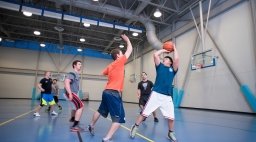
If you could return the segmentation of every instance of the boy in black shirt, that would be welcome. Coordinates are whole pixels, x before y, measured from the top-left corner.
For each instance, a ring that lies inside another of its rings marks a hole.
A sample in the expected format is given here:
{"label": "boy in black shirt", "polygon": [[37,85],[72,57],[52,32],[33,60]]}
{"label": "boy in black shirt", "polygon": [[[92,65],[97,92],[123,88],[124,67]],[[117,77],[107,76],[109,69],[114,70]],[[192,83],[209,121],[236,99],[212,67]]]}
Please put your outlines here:
{"label": "boy in black shirt", "polygon": [[36,107],[35,111],[34,116],[39,117],[40,117],[40,116],[39,112],[41,108],[49,103],[50,106],[52,111],[51,114],[53,115],[57,115],[57,114],[53,109],[53,105],[55,105],[55,101],[54,101],[52,93],[51,95],[52,87],[52,79],[50,78],[51,72],[47,71],[46,73],[45,71],[45,77],[42,79],[41,80],[39,84],[38,85],[39,90],[41,91],[41,95],[40,104],[38,107]]}
{"label": "boy in black shirt", "polygon": [[[137,90],[139,101],[139,106],[141,110],[142,111],[147,102],[149,98],[153,87],[153,83],[149,80],[147,78],[147,74],[144,72],[142,72],[142,80],[143,81],[139,82],[138,87],[138,92]],[[159,121],[157,117],[156,118],[156,113],[154,110],[153,114],[154,118],[154,122],[158,122]],[[144,122],[146,119],[145,117]]]}

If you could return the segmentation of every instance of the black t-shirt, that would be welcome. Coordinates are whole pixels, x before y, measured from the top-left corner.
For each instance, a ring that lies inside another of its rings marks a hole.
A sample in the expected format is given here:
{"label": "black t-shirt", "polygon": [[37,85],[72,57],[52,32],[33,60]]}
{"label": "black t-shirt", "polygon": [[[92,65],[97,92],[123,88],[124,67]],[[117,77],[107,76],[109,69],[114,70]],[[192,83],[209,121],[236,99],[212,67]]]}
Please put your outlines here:
{"label": "black t-shirt", "polygon": [[154,84],[150,81],[148,80],[144,82],[144,81],[139,82],[138,87],[138,88],[141,92],[141,96],[143,97],[144,96],[149,96],[151,92],[153,85]]}
{"label": "black t-shirt", "polygon": [[44,78],[40,80],[40,84],[42,84],[42,88],[46,91],[42,92],[40,93],[51,94],[52,88],[52,79],[50,78],[48,79]]}

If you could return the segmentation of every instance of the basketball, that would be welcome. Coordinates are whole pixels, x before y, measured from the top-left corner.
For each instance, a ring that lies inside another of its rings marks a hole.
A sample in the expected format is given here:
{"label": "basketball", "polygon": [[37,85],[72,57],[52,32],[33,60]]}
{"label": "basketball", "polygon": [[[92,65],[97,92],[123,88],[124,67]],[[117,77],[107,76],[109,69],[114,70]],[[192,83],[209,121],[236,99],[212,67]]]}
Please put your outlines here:
{"label": "basketball", "polygon": [[174,50],[173,43],[170,41],[168,41],[163,44],[163,49],[167,50],[171,52]]}

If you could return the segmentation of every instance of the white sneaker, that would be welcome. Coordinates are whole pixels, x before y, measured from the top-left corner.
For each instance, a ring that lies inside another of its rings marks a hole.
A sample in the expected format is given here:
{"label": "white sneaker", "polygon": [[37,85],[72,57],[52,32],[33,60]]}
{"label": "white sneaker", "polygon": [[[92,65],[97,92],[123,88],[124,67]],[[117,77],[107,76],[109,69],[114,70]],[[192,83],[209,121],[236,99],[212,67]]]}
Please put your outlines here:
{"label": "white sneaker", "polygon": [[57,115],[59,114],[54,111],[53,112],[52,110],[51,115]]}
{"label": "white sneaker", "polygon": [[40,114],[37,112],[36,111],[33,115],[36,117],[40,117]]}
{"label": "white sneaker", "polygon": [[134,124],[131,129],[130,132],[130,136],[132,139],[135,138],[136,133],[137,133],[138,128],[139,127]]}

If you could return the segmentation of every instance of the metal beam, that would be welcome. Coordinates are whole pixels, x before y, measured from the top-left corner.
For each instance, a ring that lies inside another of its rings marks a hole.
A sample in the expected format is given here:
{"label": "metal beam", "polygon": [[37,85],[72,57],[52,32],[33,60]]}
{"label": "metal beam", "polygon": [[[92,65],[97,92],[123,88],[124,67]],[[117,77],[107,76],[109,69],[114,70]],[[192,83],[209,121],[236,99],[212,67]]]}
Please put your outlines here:
{"label": "metal beam", "polygon": [[[6,23],[1,23],[4,25],[6,25],[16,27],[22,29],[29,29],[34,30],[34,28],[29,26],[19,25],[10,24]],[[52,34],[57,34],[55,35],[59,34],[59,32],[52,30],[43,29],[37,28],[39,30],[44,32],[48,32]],[[68,33],[62,33],[62,35],[70,36],[72,37],[76,37],[80,38],[81,37],[85,35],[82,35],[74,34],[70,33],[72,34]],[[86,36],[86,39],[97,40],[101,41],[108,42],[109,40],[99,38],[89,37],[91,36]],[[137,38],[133,38],[133,37],[130,39],[137,40],[141,41],[141,39]],[[9,31],[10,33],[12,32],[10,31]]]}
{"label": "metal beam", "polygon": [[[143,16],[134,15],[133,12],[133,11],[126,9],[127,10],[122,10],[121,8],[110,5],[107,5],[107,4],[102,7],[103,6],[94,5],[89,1],[78,0],[72,5],[83,9],[91,10],[92,11],[96,11],[100,13],[103,13],[114,16],[121,17],[128,19],[133,19],[135,21],[143,20],[148,21],[154,22],[160,24],[166,25],[170,25],[170,24],[163,22],[150,19]],[[52,0],[48,0],[50,1],[68,5],[70,4],[70,1],[68,0],[57,0],[59,1]]]}
{"label": "metal beam", "polygon": [[[137,15],[141,13],[148,4],[145,2],[143,2],[139,4],[134,12],[134,15]],[[105,51],[110,48],[115,41],[114,42],[114,38],[113,38],[108,45],[104,50]],[[134,20],[129,20],[124,24],[131,24],[133,21]],[[123,30],[120,30],[118,33],[118,35],[122,34],[123,32]],[[152,0],[147,0],[150,1]]]}
{"label": "metal beam", "polygon": [[[4,13],[0,13],[0,15],[3,15],[12,17],[17,19],[17,18],[26,20],[33,21],[41,22],[43,23],[56,25],[56,23],[54,22],[45,21],[37,19],[27,18],[23,16],[17,16],[11,15]],[[93,32],[100,33],[110,35],[118,35],[113,33],[108,32],[104,32],[102,31],[96,30],[85,28],[77,27],[68,25],[62,24],[62,26],[70,28],[75,28],[73,29],[80,30]]]}
{"label": "metal beam", "polygon": [[145,2],[149,4],[163,9],[177,13],[178,12],[180,12],[178,10],[166,7],[165,6],[154,3],[150,2],[146,0],[138,0],[144,2]]}
{"label": "metal beam", "polygon": [[[176,37],[194,28],[195,26],[194,22],[192,21],[190,22],[189,22],[181,28],[176,30],[177,31],[173,31],[172,32],[171,27],[168,27],[163,30],[159,33],[159,38],[162,39],[166,39],[166,40],[171,38],[172,37]],[[229,0],[222,3],[222,4],[216,7],[212,7],[212,10],[210,14],[209,19],[210,19],[219,15],[235,6],[242,2],[244,2],[244,0]],[[196,21],[199,22],[199,20]],[[205,17],[204,20],[206,19]]]}
{"label": "metal beam", "polygon": [[1,23],[0,27],[0,31],[3,33],[9,38],[11,37],[9,33],[3,28],[2,23]]}
{"label": "metal beam", "polygon": [[[89,43],[85,43],[84,41],[84,43],[72,41],[70,40],[62,40],[67,43],[72,43],[85,47],[86,45],[96,47],[98,48],[101,47],[105,48],[107,46],[95,44]],[[57,42],[54,44],[57,44],[59,40],[58,38],[52,38],[48,37],[36,36],[41,39],[43,38],[51,40],[55,40]],[[32,37],[35,38],[35,36],[30,34],[25,34],[17,33],[13,32],[12,34],[20,35],[25,36],[31,37],[32,40]],[[12,37],[9,39],[20,40],[20,38],[19,38]],[[102,50],[97,50],[100,51],[104,51]],[[114,48],[113,46],[112,48]]]}
{"label": "metal beam", "polygon": [[[65,28],[63,29],[68,28],[72,28],[79,31],[86,31],[99,33],[104,34],[115,36],[120,36],[120,34],[116,34],[109,32],[107,32],[96,30],[85,28],[78,27],[76,26],[72,26],[63,24],[61,25]],[[0,13],[0,15],[3,15],[12,17],[16,19],[20,18],[21,19],[34,21],[39,22],[43,22],[41,23],[56,25],[56,23],[54,22],[45,21],[37,19],[27,18],[23,16],[22,17],[20,16],[9,15],[4,13]],[[109,40],[104,39],[100,38],[90,37],[91,36],[86,36],[86,38],[92,39],[94,40],[109,41]],[[63,35],[74,36],[83,36],[85,35],[71,34],[63,33]],[[133,37],[129,38],[132,39],[137,40],[141,40],[141,39]],[[46,31],[50,31],[55,32],[51,30],[46,30]],[[7,23],[2,23],[5,24],[9,24]],[[31,28],[33,27],[29,27],[27,28]],[[21,28],[24,27],[23,25]],[[15,26],[14,24],[13,26]]]}
{"label": "metal beam", "polygon": [[[63,48],[63,38],[62,31],[58,31],[59,39],[60,48]],[[55,5],[58,11],[59,10],[61,9],[61,5],[60,5],[56,3],[55,4]],[[61,26],[62,25],[61,20],[58,19],[57,22],[57,26]],[[59,69],[58,70],[59,72]]]}
{"label": "metal beam", "polygon": [[210,38],[212,41],[214,45],[218,51],[224,62],[227,66],[229,70],[235,79],[239,86],[243,85],[242,84],[241,82],[231,67],[228,62],[224,55],[220,49],[218,45],[214,39],[211,33],[207,30],[207,33]]}

